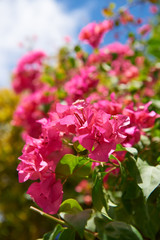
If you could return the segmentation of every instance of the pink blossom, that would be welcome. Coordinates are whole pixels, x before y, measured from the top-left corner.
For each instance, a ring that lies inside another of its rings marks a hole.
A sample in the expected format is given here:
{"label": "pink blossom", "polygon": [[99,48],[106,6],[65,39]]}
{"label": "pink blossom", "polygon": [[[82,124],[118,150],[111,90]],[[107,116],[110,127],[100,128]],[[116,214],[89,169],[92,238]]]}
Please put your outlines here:
{"label": "pink blossom", "polygon": [[83,68],[80,69],[80,73],[75,76],[69,81],[65,84],[65,89],[68,94],[69,94],[69,98],[72,98],[73,100],[74,101],[80,98],[83,98],[85,93],[88,93],[90,90],[95,89],[96,85],[97,87],[98,82],[96,68],[93,66],[89,67]]}
{"label": "pink blossom", "polygon": [[143,106],[139,107],[139,108],[135,113],[136,120],[139,125],[142,127],[140,128],[150,128],[154,126],[155,121],[157,117],[160,117],[155,113],[157,112],[153,111],[149,112],[148,109],[148,108],[151,104],[151,102],[149,102]]}
{"label": "pink blossom", "polygon": [[125,58],[125,57],[134,55],[132,50],[128,45],[124,45],[118,42],[117,42],[110,44],[100,49],[98,53],[96,54],[94,53],[89,56],[88,61],[88,65],[103,63],[104,62],[108,64],[108,69],[106,70],[110,77],[111,76],[117,76],[117,77],[121,83],[127,83],[134,78],[138,77],[139,76],[139,72],[138,68],[134,65],[132,64],[130,60]]}
{"label": "pink blossom", "polygon": [[124,130],[127,137],[126,138],[122,144],[124,147],[131,147],[135,144],[139,142],[140,138],[140,128],[137,126],[132,126],[132,123],[131,126],[126,128],[125,130]]}
{"label": "pink blossom", "polygon": [[37,151],[35,150],[27,154],[24,154],[20,157],[19,158],[21,161],[17,168],[19,177],[19,182],[24,182],[28,180],[28,179],[35,180],[41,178],[41,176],[43,173],[43,172],[47,170],[48,166],[47,162],[44,161],[42,155]]}
{"label": "pink blossom", "polygon": [[[123,129],[130,122],[128,117],[121,115],[117,115],[112,117],[111,115],[106,113],[102,110],[96,110],[93,105],[88,104],[82,100],[76,102],[70,107],[65,107],[62,105],[58,104],[59,120],[56,116],[56,122],[52,124],[60,131],[61,136],[66,135],[66,134],[72,136],[73,141],[79,141],[79,143],[89,151],[89,157],[95,160],[103,161],[107,161],[109,156],[115,149],[117,143],[123,142],[126,137]],[[60,110],[60,106],[62,106],[62,110]],[[49,121],[52,123],[52,120]]]}
{"label": "pink blossom", "polygon": [[107,113],[113,115],[119,114],[122,113],[122,104],[117,102],[117,101],[100,100],[99,100],[98,102],[93,103],[93,104],[95,108],[95,109],[99,110],[98,109],[100,110],[101,109]]}
{"label": "pink blossom", "polygon": [[120,80],[120,82],[125,83],[129,82],[132,79],[138,77],[139,73],[138,68],[131,63],[130,60],[125,59],[121,57],[116,58],[113,62],[112,60],[111,67],[112,68],[109,72],[109,75],[112,76],[117,76]]}
{"label": "pink blossom", "polygon": [[123,143],[121,144],[126,147],[130,147],[132,146],[140,140],[140,135],[145,133],[144,132],[143,129],[146,128],[150,128],[154,126],[155,120],[155,119],[159,117],[160,116],[153,111],[149,112],[148,109],[148,108],[151,103],[152,102],[147,103],[147,104],[139,106],[140,107],[136,110],[133,110],[133,106],[128,107],[130,108],[126,108],[123,110],[123,114],[130,117],[130,125],[126,127],[124,131],[127,136],[127,137]]}
{"label": "pink blossom", "polygon": [[158,7],[155,5],[151,5],[149,9],[152,14],[156,14],[158,11]]}
{"label": "pink blossom", "polygon": [[86,205],[90,205],[92,203],[91,190],[91,185],[88,181],[84,179],[85,180],[83,180],[76,186],[75,191],[79,193],[83,193],[83,198],[84,202]]}
{"label": "pink blossom", "polygon": [[40,182],[38,182],[32,183],[27,192],[38,205],[47,213],[52,214],[56,214],[59,208],[62,201],[63,196],[62,185],[60,181],[55,179],[54,175],[51,175],[51,176],[44,180]]}
{"label": "pink blossom", "polygon": [[69,36],[65,36],[64,39],[66,43],[70,43],[71,41],[71,37]]}
{"label": "pink blossom", "polygon": [[[95,103],[91,104],[90,101],[78,100],[70,106],[57,103],[55,110],[49,113],[49,118],[44,118],[38,121],[41,125],[42,129],[41,134],[38,139],[28,136],[26,139],[26,144],[23,149],[23,155],[19,158],[21,161],[17,169],[19,172],[19,181],[22,182],[29,179],[34,180],[41,180],[32,184],[28,190],[28,192],[37,204],[45,211],[52,214],[57,212],[62,199],[62,186],[59,180],[57,182],[54,175],[56,167],[58,162],[64,154],[68,152],[68,148],[64,148],[62,141],[71,142],[79,141],[82,146],[88,150],[88,157],[99,162],[108,162],[108,158],[112,154],[122,162],[126,153],[121,153],[115,152],[116,146],[117,144],[121,144],[126,147],[132,146],[139,141],[141,133],[144,135],[143,128],[149,128],[153,126],[156,118],[158,117],[154,111],[149,112],[148,109],[150,103],[139,107],[135,110],[132,104],[123,109],[121,102],[117,103],[114,92],[111,95],[111,101],[97,99]],[[118,175],[119,169],[113,169],[112,174]],[[108,170],[112,170],[110,164]]]}
{"label": "pink blossom", "polygon": [[91,193],[91,184],[85,179],[83,180],[76,186],[75,191],[79,193],[82,192],[86,193],[87,194]]}
{"label": "pink blossom", "polygon": [[123,44],[119,42],[114,42],[110,44],[109,44],[106,46],[100,49],[101,52],[112,53],[110,54],[115,53],[118,55],[128,56],[132,56],[134,53],[132,49],[126,44]]}
{"label": "pink blossom", "polygon": [[134,16],[128,11],[130,10],[123,10],[125,11],[121,11],[120,20],[121,23],[125,25],[130,22],[133,22],[134,20]]}
{"label": "pink blossom", "polygon": [[115,55],[115,53],[117,57],[120,56],[132,56],[133,54],[133,50],[129,47],[130,46],[126,44],[122,44],[119,42],[114,42],[110,44],[109,44],[102,48],[100,48],[98,53],[93,53],[89,55],[87,62],[90,66],[90,64],[94,64],[104,62],[109,62],[113,60],[113,55]]}
{"label": "pink blossom", "polygon": [[103,161],[107,161],[108,160],[108,156],[115,150],[117,142],[118,143],[119,143],[123,142],[126,137],[123,133],[123,128],[124,126],[129,124],[129,120],[126,116],[118,115],[112,118],[110,114],[108,114],[101,110],[97,111],[93,108],[93,109],[88,106],[89,107],[83,108],[79,111],[77,111],[75,116],[77,119],[76,124],[75,122],[77,129],[77,135],[74,139],[79,141],[82,146],[86,148],[89,152],[89,157],[90,157],[95,160]]}
{"label": "pink blossom", "polygon": [[12,86],[16,93],[19,93],[27,89],[31,90],[29,91],[34,91],[38,88],[43,85],[40,81],[39,79],[41,71],[42,63],[43,59],[47,56],[46,55],[44,52],[40,51],[32,51],[23,56],[18,63],[17,67],[14,70],[13,75],[13,79]]}
{"label": "pink blossom", "polygon": [[24,130],[30,135],[33,137],[37,137],[40,135],[41,131],[41,125],[37,120],[42,118],[46,116],[47,112],[45,111],[45,107],[47,110],[52,107],[53,109],[53,104],[55,103],[56,99],[54,94],[56,89],[45,86],[41,89],[22,98],[15,112],[14,112],[12,124],[16,126],[23,126]]}
{"label": "pink blossom", "polygon": [[138,56],[137,58],[136,56],[135,63],[136,61],[136,66],[138,66],[138,68],[142,68],[144,66],[144,62],[145,60],[144,56]]}
{"label": "pink blossom", "polygon": [[146,36],[151,30],[151,25],[147,24],[144,25],[139,28],[138,29],[138,33],[144,36]]}
{"label": "pink blossom", "polygon": [[142,18],[137,18],[137,22],[136,20],[137,24],[142,24],[143,21]]}
{"label": "pink blossom", "polygon": [[112,29],[113,25],[113,22],[110,20],[104,20],[103,22],[97,23],[94,22],[90,23],[82,29],[79,35],[79,39],[89,44],[94,48],[97,48],[102,40],[103,35],[108,32],[108,31]]}

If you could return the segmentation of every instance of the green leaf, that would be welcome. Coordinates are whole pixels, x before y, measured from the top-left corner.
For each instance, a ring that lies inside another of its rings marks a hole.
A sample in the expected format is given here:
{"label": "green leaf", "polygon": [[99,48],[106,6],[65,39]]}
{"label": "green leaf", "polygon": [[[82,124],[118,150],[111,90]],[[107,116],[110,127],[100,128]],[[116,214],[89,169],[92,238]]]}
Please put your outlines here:
{"label": "green leaf", "polygon": [[138,154],[138,152],[136,148],[131,147],[127,147],[125,148],[126,150],[127,151],[133,155],[133,156],[137,156]]}
{"label": "green leaf", "polygon": [[59,233],[63,231],[63,228],[59,223],[52,232],[47,233],[43,236],[43,240],[55,240],[55,239]]}
{"label": "green leaf", "polygon": [[83,210],[81,206],[79,204],[75,199],[68,199],[64,201],[61,205],[59,210],[60,212],[71,213],[71,214],[79,212]]}
{"label": "green leaf", "polygon": [[58,164],[56,168],[56,173],[60,175],[62,175],[66,177],[72,174],[75,168],[78,163],[78,157],[74,155],[70,154],[67,154],[63,156],[63,157]]}
{"label": "green leaf", "polygon": [[123,222],[118,222],[118,221],[107,223],[103,219],[97,218],[96,217],[95,221],[99,235],[101,240],[143,240],[142,236],[141,235],[136,228],[133,227],[133,226]]}
{"label": "green leaf", "polygon": [[148,163],[144,161],[139,158],[138,158],[137,162],[137,166],[139,170],[142,181],[143,182],[138,183],[139,186],[142,190],[145,197],[148,198],[150,195],[154,190],[160,183],[160,165],[154,166],[152,166],[148,165]]}
{"label": "green leaf", "polygon": [[152,105],[159,109],[160,109],[160,100],[152,99],[151,102],[152,100]]}
{"label": "green leaf", "polygon": [[76,45],[74,49],[75,52],[77,52],[81,51],[81,47],[78,45]]}
{"label": "green leaf", "polygon": [[146,136],[145,135],[141,135],[141,140],[142,144],[149,146],[151,143],[150,139]]}
{"label": "green leaf", "polygon": [[157,162],[160,162],[160,155],[157,159]]}
{"label": "green leaf", "polygon": [[125,149],[121,144],[117,144],[116,146],[116,150],[114,151],[126,151],[126,147]]}
{"label": "green leaf", "polygon": [[53,77],[50,76],[46,74],[47,75],[42,75],[41,79],[43,83],[44,82],[50,84],[51,87],[52,85],[53,87],[54,83]]}
{"label": "green leaf", "polygon": [[103,186],[103,178],[101,174],[97,174],[97,175],[94,186],[92,192],[92,198],[93,204],[95,209],[101,212],[103,210],[104,213],[104,208],[106,212],[107,210],[107,200],[105,198],[105,190]]}
{"label": "green leaf", "polygon": [[74,149],[78,152],[82,152],[86,150],[81,144],[80,145],[78,141],[75,141],[73,144]]}
{"label": "green leaf", "polygon": [[79,161],[74,170],[75,170],[75,175],[78,177],[84,177],[89,176],[89,175],[91,171],[91,166],[92,164],[89,160],[89,158],[83,157],[78,157],[78,159]]}
{"label": "green leaf", "polygon": [[66,229],[61,233],[59,238],[57,239],[60,240],[75,240],[75,231],[71,228],[67,228],[69,229]]}
{"label": "green leaf", "polygon": [[77,213],[70,214],[63,212],[64,213],[60,213],[60,216],[71,226],[78,232],[81,238],[83,238],[85,226],[87,223],[87,222],[91,215],[92,211],[91,209],[85,209],[87,210],[77,212]]}

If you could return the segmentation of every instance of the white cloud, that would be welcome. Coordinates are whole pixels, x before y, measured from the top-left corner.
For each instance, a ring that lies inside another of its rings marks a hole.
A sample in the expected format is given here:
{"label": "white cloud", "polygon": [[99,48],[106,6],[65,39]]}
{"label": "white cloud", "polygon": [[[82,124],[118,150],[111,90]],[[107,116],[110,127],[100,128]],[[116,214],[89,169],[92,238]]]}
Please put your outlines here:
{"label": "white cloud", "polygon": [[[0,87],[5,87],[10,85],[10,76],[11,70],[20,56],[25,51],[17,45],[21,42],[26,42],[31,42],[36,35],[37,41],[32,42],[35,49],[41,49],[50,52],[54,52],[58,47],[64,43],[64,37],[69,35],[74,39],[77,35],[77,29],[84,25],[88,20],[88,7],[83,8],[72,11],[67,11],[64,5],[54,0],[0,0],[0,17],[1,15],[0,27]],[[30,39],[29,41],[26,39]]]}

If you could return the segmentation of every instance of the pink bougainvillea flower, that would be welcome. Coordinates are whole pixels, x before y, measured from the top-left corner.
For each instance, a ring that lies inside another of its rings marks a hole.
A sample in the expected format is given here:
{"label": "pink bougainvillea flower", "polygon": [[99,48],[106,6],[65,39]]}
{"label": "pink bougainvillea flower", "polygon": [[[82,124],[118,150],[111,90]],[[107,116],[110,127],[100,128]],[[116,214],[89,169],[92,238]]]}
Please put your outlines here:
{"label": "pink bougainvillea flower", "polygon": [[125,25],[128,23],[135,21],[134,20],[134,16],[128,11],[130,10],[123,10],[122,12],[121,10],[120,17],[120,22]]}
{"label": "pink bougainvillea flower", "polygon": [[23,97],[20,102],[15,112],[14,112],[12,124],[16,126],[23,126],[24,129],[26,133],[33,137],[37,137],[36,138],[40,135],[41,131],[41,124],[36,120],[38,120],[46,116],[47,112],[46,110],[50,108],[54,108],[54,105],[56,101],[55,94],[54,94],[56,90],[55,88],[50,88],[46,86],[29,95]]}
{"label": "pink bougainvillea flower", "polygon": [[118,55],[128,56],[132,56],[134,53],[132,49],[126,44],[123,44],[119,42],[114,42],[110,44],[109,44],[106,46],[100,49],[101,52],[112,53],[110,54],[115,53]]}
{"label": "pink bougainvillea flower", "polygon": [[31,51],[21,58],[13,72],[13,77],[12,86],[16,93],[19,93],[27,89],[31,91],[34,91],[44,84],[39,82],[41,81],[39,79],[41,71],[42,63],[42,62],[46,56],[46,55],[44,52],[40,51]]}
{"label": "pink bougainvillea flower", "polygon": [[152,14],[156,14],[158,11],[158,7],[155,5],[151,5],[149,9]]}
{"label": "pink bougainvillea flower", "polygon": [[144,62],[145,60],[144,56],[138,56],[137,58],[136,56],[135,63],[136,61],[136,66],[138,66],[138,68],[142,68],[144,66]]}
{"label": "pink bougainvillea flower", "polygon": [[21,161],[17,168],[19,178],[19,182],[24,182],[28,180],[28,179],[35,180],[39,179],[43,173],[43,172],[47,170],[48,166],[47,162],[44,161],[42,155],[37,151],[35,150],[27,154],[24,154],[20,157],[19,158]]}
{"label": "pink bougainvillea flower", "polygon": [[109,71],[109,75],[112,76],[117,76],[119,78],[121,83],[127,83],[132,79],[138,77],[139,73],[139,71],[137,67],[132,64],[130,60],[125,59],[120,56],[111,62],[111,70]]}
{"label": "pink bougainvillea flower", "polygon": [[107,65],[106,71],[109,75],[110,76],[116,76],[122,84],[123,83],[127,83],[134,78],[138,77],[139,76],[139,72],[138,67],[132,64],[131,60],[130,59],[126,59],[127,56],[132,56],[133,54],[133,50],[126,44],[122,44],[118,42],[117,42],[110,44],[100,49],[98,53],[94,53],[89,56],[88,61],[88,65],[96,64],[105,62]]}
{"label": "pink bougainvillea flower", "polygon": [[135,126],[130,126],[132,127],[129,127],[125,129],[125,133],[127,137],[126,138],[122,144],[124,147],[131,147],[135,144],[139,142],[140,138],[140,131],[139,127]]}
{"label": "pink bougainvillea flower", "polygon": [[93,104],[95,108],[95,109],[99,110],[97,109],[101,110],[100,109],[109,114],[114,115],[122,113],[122,104],[117,102],[118,101],[116,101],[100,100],[94,103]]}
{"label": "pink bougainvillea flower", "polygon": [[142,35],[142,36],[146,36],[151,30],[151,25],[147,24],[145,24],[139,28],[138,29],[138,33]]}
{"label": "pink bougainvillea flower", "polygon": [[[23,149],[23,155],[19,158],[21,161],[17,169],[19,172],[19,181],[22,182],[29,179],[34,180],[40,179],[40,182],[35,182],[29,187],[28,192],[37,204],[46,212],[53,214],[57,212],[62,199],[62,186],[60,181],[55,180],[55,171],[58,161],[68,152],[68,148],[64,149],[64,144],[77,141],[88,151],[88,157],[99,162],[92,165],[93,169],[100,162],[105,162],[108,164],[108,159],[112,153],[119,161],[123,161],[126,152],[121,153],[115,152],[116,146],[117,144],[121,144],[126,147],[131,147],[140,140],[140,135],[145,133],[142,129],[152,127],[158,115],[153,111],[149,112],[148,109],[150,102],[144,105],[138,105],[135,110],[133,102],[131,102],[126,108],[122,107],[124,100],[122,100],[118,104],[114,93],[110,95],[111,101],[105,100],[100,100],[96,95],[95,98],[96,102],[90,103],[94,99],[78,100],[71,105],[63,105],[57,102],[55,109],[50,112],[48,118],[44,118],[38,121],[41,125],[42,129],[41,134],[38,139],[30,136],[26,137],[26,144]],[[113,169],[112,174],[118,175],[119,168]],[[112,170],[112,166],[108,165],[108,171]]]}
{"label": "pink bougainvillea flower", "polygon": [[65,36],[64,39],[66,43],[70,43],[71,41],[71,37],[69,36]]}
{"label": "pink bougainvillea flower", "polygon": [[90,23],[82,29],[79,35],[79,39],[91,45],[93,48],[97,48],[101,42],[104,34],[111,30],[113,26],[113,22],[110,20],[104,20],[103,22],[97,23],[94,22]]}
{"label": "pink bougainvillea flower", "polygon": [[136,112],[135,113],[136,120],[137,122],[141,127],[142,128],[149,128],[153,127],[156,119],[157,118],[160,116],[154,111],[149,112],[148,108],[152,103],[153,102],[149,102],[143,106],[140,106]]}
{"label": "pink bougainvillea flower", "polygon": [[126,44],[122,44],[119,42],[114,42],[112,43],[107,45],[102,48],[99,49],[99,52],[90,54],[87,61],[87,64],[90,65],[103,62],[107,62],[112,63],[112,61],[116,58],[120,57],[122,58],[118,60],[120,61],[126,56],[132,56],[134,54],[132,49]]}
{"label": "pink bougainvillea flower", "polygon": [[81,193],[79,192],[83,192],[87,194],[91,193],[91,184],[85,179],[83,180],[76,186],[75,191]]}
{"label": "pink bougainvillea flower", "polygon": [[27,192],[36,203],[42,208],[44,212],[51,214],[56,214],[59,208],[62,201],[63,196],[62,185],[60,181],[61,180],[56,180],[54,175],[51,175],[51,176],[44,180],[40,182],[36,182],[32,183]]}
{"label": "pink bougainvillea flower", "polygon": [[142,24],[143,21],[142,18],[137,18],[136,23],[138,24]]}
{"label": "pink bougainvillea flower", "polygon": [[117,142],[118,143],[119,143],[123,142],[126,136],[123,133],[123,127],[129,124],[130,122],[128,117],[120,115],[118,115],[112,118],[113,117],[109,114],[108,114],[101,110],[96,111],[93,107],[93,109],[89,106],[79,111],[81,112],[77,112],[75,116],[77,119],[76,125],[77,127],[76,132],[77,130],[77,135],[74,139],[79,141],[82,146],[86,148],[89,152],[89,157],[90,157],[95,160],[102,161],[107,161],[110,154],[115,150]]}
{"label": "pink bougainvillea flower", "polygon": [[73,100],[72,102],[78,99],[83,98],[85,93],[87,93],[91,90],[95,88],[97,85],[99,80],[97,78],[97,72],[95,67],[93,66],[89,67],[83,68],[80,69],[80,73],[75,76],[69,81],[65,84],[65,89],[69,96],[69,98],[72,98]]}
{"label": "pink bougainvillea flower", "polygon": [[140,138],[141,134],[145,134],[143,129],[153,127],[156,119],[157,118],[160,116],[153,111],[149,112],[148,109],[149,105],[150,107],[151,102],[148,102],[148,103],[144,105],[140,105],[137,109],[138,110],[134,110],[132,105],[129,107],[124,109],[123,112],[124,115],[129,116],[130,120],[130,125],[127,126],[124,131],[127,136],[127,137],[122,144],[122,145],[126,147],[130,147],[132,146],[140,140]]}

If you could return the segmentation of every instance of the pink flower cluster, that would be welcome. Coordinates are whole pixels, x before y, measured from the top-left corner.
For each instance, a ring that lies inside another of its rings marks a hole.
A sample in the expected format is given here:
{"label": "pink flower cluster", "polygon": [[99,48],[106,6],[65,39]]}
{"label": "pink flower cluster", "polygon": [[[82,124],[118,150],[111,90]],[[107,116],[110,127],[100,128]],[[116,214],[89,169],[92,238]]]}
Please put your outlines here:
{"label": "pink flower cluster", "polygon": [[138,33],[142,35],[142,36],[146,36],[151,30],[151,25],[147,24],[145,24],[138,29]]}
{"label": "pink flower cluster", "polygon": [[98,73],[97,72],[95,67],[93,66],[89,67],[81,68],[79,74],[75,75],[71,80],[66,83],[64,87],[65,89],[68,94],[69,98],[73,99],[72,100],[72,102],[80,98],[84,98],[85,93],[89,93],[91,89],[92,90],[95,89],[96,85],[97,86],[99,80],[97,78]]}
{"label": "pink flower cluster", "polygon": [[[127,107],[123,107],[123,102],[116,100],[115,99],[114,94],[112,94],[111,97],[112,101],[104,100],[94,101],[93,105],[96,110],[103,110],[105,113],[117,116],[121,114],[126,117],[129,117],[130,121],[130,123],[123,129],[125,137],[124,141],[121,144],[125,147],[131,147],[139,141],[140,139],[141,134],[145,134],[144,130],[142,129],[150,128],[154,126],[155,120],[160,116],[153,111],[149,112],[148,108],[151,104],[151,102],[150,102],[146,104],[145,105],[141,104],[135,108],[131,102]],[[95,100],[88,97],[87,102],[89,99],[89,102]]]}
{"label": "pink flower cluster", "polygon": [[110,44],[100,49],[98,54],[96,54],[94,53],[89,56],[88,60],[88,64],[91,65],[99,63],[105,62],[110,65],[110,70],[108,70],[109,77],[110,76],[114,76],[118,77],[119,81],[122,83],[126,83],[135,78],[138,77],[139,73],[139,72],[138,68],[134,65],[133,65],[129,59],[127,59],[125,58],[133,55],[133,52],[128,45],[124,45],[118,42],[116,42],[111,44]]}
{"label": "pink flower cluster", "polygon": [[26,138],[26,144],[23,149],[23,155],[19,158],[21,161],[17,169],[19,173],[19,181],[23,182],[29,179],[34,180],[39,180],[39,182],[32,183],[27,192],[34,200],[45,212],[53,214],[57,212],[63,196],[62,185],[60,181],[56,179],[55,172],[56,166],[63,155],[71,151],[71,149],[64,147],[63,142],[68,141],[72,143],[78,141],[84,148],[88,150],[88,155],[91,159],[103,162],[107,162],[110,155],[115,154],[116,145],[121,143],[124,146],[132,146],[140,140],[140,134],[144,134],[143,129],[152,127],[157,116],[154,111],[150,112],[148,110],[149,103],[135,110],[134,111],[133,106],[123,109],[121,105],[115,102],[113,94],[111,102],[104,100],[96,102],[92,104],[83,100],[78,100],[70,106],[57,103],[56,106],[56,110],[49,113],[49,118],[44,118],[38,121],[42,127],[42,131],[38,139],[28,136]]}
{"label": "pink flower cluster", "polygon": [[123,144],[123,146],[127,147],[131,147],[132,146],[140,140],[140,135],[146,133],[142,130],[144,129],[153,127],[155,122],[155,119],[159,117],[160,116],[153,111],[149,112],[148,109],[149,105],[150,107],[151,102],[148,102],[148,103],[144,105],[140,105],[135,111],[132,105],[128,107],[123,110],[123,114],[130,117],[131,123],[129,126],[129,128],[125,130],[125,132],[127,135],[127,137]]}
{"label": "pink flower cluster", "polygon": [[42,132],[39,138],[33,138],[28,136],[26,139],[26,144],[24,147],[22,156],[19,158],[21,161],[17,169],[19,172],[19,181],[23,182],[29,179],[34,180],[40,180],[40,182],[35,182],[29,187],[28,192],[37,204],[45,211],[52,214],[57,212],[62,198],[62,187],[60,180],[56,180],[55,173],[54,174],[56,166],[61,157],[59,153],[64,154],[64,148],[62,144],[62,138],[68,137],[73,141],[79,141],[89,152],[89,157],[96,160],[103,161],[107,161],[108,157],[115,149],[117,143],[124,141],[125,137],[123,128],[129,123],[129,118],[122,115],[118,115],[113,117],[101,110],[98,111],[83,101],[77,101],[72,106],[68,106],[57,104],[56,108],[56,112],[51,112],[48,119],[39,120],[42,125]]}
{"label": "pink flower cluster", "polygon": [[90,65],[98,63],[107,62],[112,62],[112,61],[116,53],[116,56],[124,57],[131,56],[134,54],[132,49],[127,45],[126,44],[122,44],[119,42],[114,42],[110,44],[109,44],[102,48],[100,48],[98,53],[93,53],[89,55],[87,63]]}
{"label": "pink flower cluster", "polygon": [[104,34],[111,30],[113,26],[113,22],[110,20],[104,20],[103,22],[97,23],[94,22],[90,23],[82,29],[79,35],[79,39],[91,45],[93,48],[97,48],[101,42]]}
{"label": "pink flower cluster", "polygon": [[40,51],[32,51],[28,53],[19,61],[17,66],[13,72],[13,79],[12,86],[16,93],[19,93],[27,89],[34,91],[39,88],[40,85],[42,85],[39,80],[40,75],[42,66],[42,62],[46,56],[46,55],[44,52]]}
{"label": "pink flower cluster", "polygon": [[58,210],[62,200],[63,194],[61,180],[57,180],[55,174],[55,169],[58,162],[66,153],[70,153],[70,149],[63,147],[59,131],[58,133],[54,124],[50,125],[47,119],[42,119],[41,122],[43,126],[42,133],[37,139],[29,136],[26,137],[26,144],[23,149],[23,155],[19,158],[21,161],[17,169],[19,173],[19,182],[23,182],[29,179],[34,180],[41,180],[38,182],[33,182],[29,188],[27,193],[30,194],[34,201],[46,212],[51,214],[55,214]]}
{"label": "pink flower cluster", "polygon": [[29,95],[23,97],[20,102],[15,112],[14,112],[12,124],[16,126],[20,126],[24,128],[25,132],[31,136],[33,137],[37,137],[40,135],[41,131],[41,125],[37,120],[42,118],[46,116],[45,108],[54,109],[54,105],[56,101],[55,93],[56,89],[57,88],[50,88],[46,86],[43,87],[35,92],[34,92]]}

